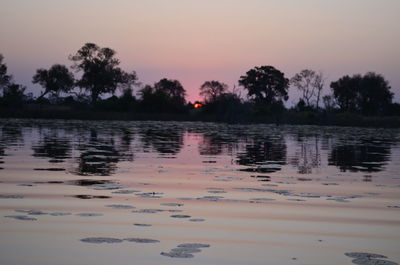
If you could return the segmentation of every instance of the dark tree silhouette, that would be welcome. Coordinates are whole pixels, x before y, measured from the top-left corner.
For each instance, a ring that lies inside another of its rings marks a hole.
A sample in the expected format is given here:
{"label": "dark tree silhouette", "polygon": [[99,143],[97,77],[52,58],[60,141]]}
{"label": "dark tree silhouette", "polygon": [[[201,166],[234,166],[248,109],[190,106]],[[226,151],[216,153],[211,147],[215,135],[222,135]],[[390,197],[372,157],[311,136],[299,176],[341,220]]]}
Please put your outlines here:
{"label": "dark tree silhouette", "polygon": [[154,86],[147,85],[140,90],[139,94],[141,97],[140,110],[146,112],[182,112],[185,108],[185,98],[186,92],[178,80],[170,80],[165,78],[154,84]]}
{"label": "dark tree silhouette", "polygon": [[116,52],[109,48],[101,48],[93,43],[86,43],[75,55],[69,57],[75,63],[73,67],[78,72],[82,72],[82,76],[80,80],[77,81],[77,85],[91,93],[92,102],[96,102],[100,95],[106,93],[114,93],[118,87],[125,85],[133,80],[137,80],[135,71],[130,74],[125,73],[119,66],[120,62],[115,56]]}
{"label": "dark tree silhouette", "polygon": [[12,77],[12,76],[7,74],[7,67],[5,63],[3,63],[3,60],[4,58],[2,54],[0,54],[0,90],[2,90],[10,84]]}
{"label": "dark tree silhouette", "polygon": [[324,84],[324,78],[322,72],[318,73],[312,70],[305,69],[295,75],[290,81],[302,94],[302,99],[307,107],[313,107],[313,100],[315,97],[315,105],[318,110],[319,105],[320,97]]}
{"label": "dark tree silhouette", "polygon": [[56,64],[47,69],[38,69],[33,77],[32,81],[34,84],[38,83],[45,89],[42,93],[38,98],[39,99],[43,98],[46,94],[51,93],[57,95],[61,92],[67,93],[73,88],[74,84],[74,79],[73,75],[65,65]]}
{"label": "dark tree silhouette", "polygon": [[2,104],[5,106],[9,107],[13,107],[13,108],[22,106],[24,101],[26,100],[26,96],[24,93],[26,89],[26,87],[18,84],[12,83],[11,83],[6,87],[5,87],[3,91],[3,95]]}
{"label": "dark tree silhouette", "polygon": [[385,80],[383,76],[372,72],[369,72],[363,76],[360,86],[361,90],[359,94],[358,103],[360,109],[362,113],[367,115],[374,114],[381,114],[385,112],[389,107],[392,102],[393,94],[390,90],[389,82]]}
{"label": "dark tree silhouette", "polygon": [[208,103],[210,102],[214,102],[218,97],[227,92],[228,86],[225,84],[221,82],[212,80],[213,81],[207,81],[202,84],[200,88],[200,93],[198,94],[203,97],[205,102]]}
{"label": "dark tree silhouette", "polygon": [[332,88],[335,99],[341,110],[348,111],[355,111],[357,108],[357,99],[361,79],[362,79],[361,75],[355,75],[351,77],[347,75],[332,83],[331,82],[330,87]]}
{"label": "dark tree silhouette", "polygon": [[181,105],[185,104],[185,99],[186,91],[178,80],[172,80],[164,78],[159,81],[159,82],[155,83],[154,87],[157,92],[164,93],[168,98],[170,100],[177,104]]}
{"label": "dark tree silhouette", "polygon": [[248,90],[248,96],[254,97],[255,101],[260,103],[271,104],[275,102],[288,99],[288,88],[289,80],[285,77],[283,73],[272,66],[262,66],[260,67],[256,67],[248,71],[245,75],[240,77],[239,84]]}
{"label": "dark tree silhouette", "polygon": [[363,76],[359,75],[355,75],[351,77],[345,76],[336,81],[331,83],[331,88],[333,89],[333,93],[336,100],[341,109],[345,111],[358,111],[364,114],[369,115],[382,114],[390,107],[393,98],[393,94],[390,90],[389,83],[385,80],[383,76],[372,72],[369,72]]}

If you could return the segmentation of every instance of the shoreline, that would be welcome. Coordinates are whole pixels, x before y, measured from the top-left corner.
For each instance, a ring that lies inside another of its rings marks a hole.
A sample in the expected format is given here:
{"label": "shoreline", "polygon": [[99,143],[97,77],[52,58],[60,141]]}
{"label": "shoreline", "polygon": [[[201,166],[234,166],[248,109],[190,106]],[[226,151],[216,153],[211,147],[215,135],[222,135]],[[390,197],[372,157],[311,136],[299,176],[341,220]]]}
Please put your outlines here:
{"label": "shoreline", "polygon": [[45,108],[41,110],[30,110],[0,109],[0,119],[14,118],[21,119],[52,119],[75,120],[107,120],[111,121],[115,120],[126,121],[187,121],[210,122],[236,124],[265,124],[288,125],[307,125],[330,126],[357,127],[388,128],[400,128],[400,116],[364,116],[352,113],[326,113],[304,112],[286,112],[279,114],[274,114],[261,116],[227,115],[223,116],[213,115],[209,115],[198,112],[194,112],[183,114],[153,113],[124,112],[95,110],[80,110],[58,109]]}

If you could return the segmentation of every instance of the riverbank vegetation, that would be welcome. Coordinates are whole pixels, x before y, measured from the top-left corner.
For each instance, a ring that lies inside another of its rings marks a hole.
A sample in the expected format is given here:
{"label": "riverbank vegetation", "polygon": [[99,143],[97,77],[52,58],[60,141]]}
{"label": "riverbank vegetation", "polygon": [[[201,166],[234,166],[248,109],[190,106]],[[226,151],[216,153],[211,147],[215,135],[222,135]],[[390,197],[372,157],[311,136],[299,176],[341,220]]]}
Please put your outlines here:
{"label": "riverbank vegetation", "polygon": [[[346,75],[331,83],[329,93],[323,90],[327,86],[323,73],[308,69],[302,70],[291,78],[286,77],[284,73],[270,65],[254,67],[239,77],[238,87],[229,88],[227,84],[214,80],[205,81],[199,88],[199,95],[203,100],[196,102],[187,102],[185,89],[178,80],[164,78],[151,85],[140,83],[135,71],[127,72],[120,68],[120,61],[116,57],[116,52],[109,48],[104,48],[92,43],[87,43],[74,54],[69,56],[73,65],[70,69],[66,65],[55,64],[48,69],[39,69],[33,74],[32,83],[42,86],[42,92],[36,97],[26,91],[26,87],[16,83],[8,71],[4,58],[0,54],[0,117],[31,118],[90,119],[151,120],[179,120],[276,123],[358,126],[400,127],[400,104],[393,102],[393,94],[387,80],[380,74],[372,72],[350,76]],[[300,97],[295,105],[289,108],[285,107],[284,102],[288,101],[289,88],[298,90]]]}

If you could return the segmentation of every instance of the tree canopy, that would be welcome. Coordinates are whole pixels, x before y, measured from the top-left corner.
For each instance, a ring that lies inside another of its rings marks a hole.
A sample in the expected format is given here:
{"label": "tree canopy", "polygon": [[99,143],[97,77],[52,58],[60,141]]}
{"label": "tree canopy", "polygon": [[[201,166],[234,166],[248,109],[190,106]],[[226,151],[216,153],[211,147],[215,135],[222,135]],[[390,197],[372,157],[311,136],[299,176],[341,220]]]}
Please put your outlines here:
{"label": "tree canopy", "polygon": [[152,86],[147,85],[140,90],[139,93],[142,99],[141,106],[142,104],[142,109],[146,112],[178,112],[183,110],[186,102],[185,98],[186,94],[186,91],[178,80],[174,80],[163,78]]}
{"label": "tree canopy", "polygon": [[228,86],[224,83],[217,81],[213,80],[211,81],[207,81],[202,84],[200,88],[200,92],[199,95],[203,97],[206,103],[213,102],[219,97],[225,93],[227,92]]}
{"label": "tree canopy", "polygon": [[357,111],[367,115],[382,114],[389,106],[392,102],[393,94],[390,90],[389,84],[382,75],[370,72],[363,76],[359,75],[348,76],[344,76],[330,85],[333,91],[333,94],[341,110],[348,111]]}
{"label": "tree canopy", "polygon": [[324,80],[322,72],[318,73],[312,70],[304,69],[291,78],[290,83],[296,87],[302,94],[301,100],[304,102],[305,106],[309,107],[313,107],[314,103],[317,108],[319,107],[320,95],[324,85]]}
{"label": "tree canopy", "polygon": [[86,43],[83,47],[79,49],[75,55],[70,56],[70,58],[74,63],[73,67],[78,72],[82,72],[81,78],[77,81],[77,85],[91,93],[92,102],[96,102],[100,95],[106,93],[114,93],[118,87],[134,80],[137,80],[135,71],[130,74],[126,73],[119,67],[120,61],[115,56],[116,52],[109,48],[102,48],[93,43]]}
{"label": "tree canopy", "polygon": [[254,98],[256,102],[267,104],[271,104],[275,102],[288,99],[288,90],[289,80],[285,77],[283,73],[272,66],[263,66],[259,67],[256,67],[248,71],[245,75],[240,77],[239,84],[244,87],[248,91],[248,95]]}
{"label": "tree canopy", "polygon": [[4,58],[2,54],[0,54],[0,89],[3,89],[8,86],[11,81],[12,77],[12,76],[7,74],[7,66],[3,61]]}
{"label": "tree canopy", "polygon": [[74,84],[74,77],[72,73],[68,69],[65,65],[56,64],[47,69],[37,69],[36,73],[33,77],[32,82],[40,84],[45,90],[38,98],[39,99],[43,97],[50,92],[57,95],[61,92],[69,92],[73,88]]}

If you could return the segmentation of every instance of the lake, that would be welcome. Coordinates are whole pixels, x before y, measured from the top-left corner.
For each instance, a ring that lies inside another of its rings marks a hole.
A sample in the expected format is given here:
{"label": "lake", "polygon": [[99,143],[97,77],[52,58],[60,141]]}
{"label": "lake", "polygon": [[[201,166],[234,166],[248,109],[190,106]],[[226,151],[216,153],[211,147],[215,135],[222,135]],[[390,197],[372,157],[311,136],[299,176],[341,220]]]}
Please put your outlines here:
{"label": "lake", "polygon": [[264,264],[278,265],[297,264],[400,264],[400,130],[309,126],[236,125],[190,122],[63,121],[59,120],[0,120],[0,264],[25,265],[194,264],[223,265]]}

